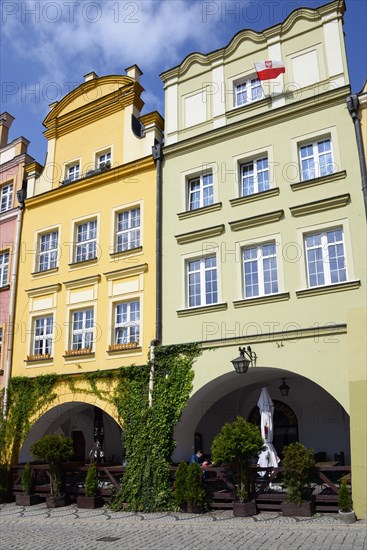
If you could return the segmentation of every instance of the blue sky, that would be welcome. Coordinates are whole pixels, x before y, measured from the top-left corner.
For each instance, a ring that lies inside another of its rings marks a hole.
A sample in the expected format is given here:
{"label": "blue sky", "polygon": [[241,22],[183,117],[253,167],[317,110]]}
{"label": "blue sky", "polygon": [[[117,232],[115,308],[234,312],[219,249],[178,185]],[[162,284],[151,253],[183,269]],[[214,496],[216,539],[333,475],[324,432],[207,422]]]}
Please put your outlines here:
{"label": "blue sky", "polygon": [[[42,133],[44,129],[42,122],[48,111],[48,104],[60,99],[84,80],[83,75],[93,70],[100,76],[107,74],[123,74],[126,67],[137,63],[143,72],[142,83],[146,91],[143,96],[145,103],[144,111],[157,110],[164,114],[163,87],[158,74],[176,65],[190,52],[197,51],[205,53],[226,45],[234,34],[245,27],[260,30],[283,21],[293,10],[303,6],[314,8],[327,2],[316,0],[244,0],[240,1],[172,0],[93,0],[1,0],[1,112],[8,111],[16,118],[11,129],[10,140],[22,135],[31,141],[29,152],[42,165],[46,152],[46,141]],[[364,0],[346,0],[347,10],[344,17],[344,27],[352,92],[361,92],[366,76],[366,62],[367,42],[366,36],[367,4]]]}

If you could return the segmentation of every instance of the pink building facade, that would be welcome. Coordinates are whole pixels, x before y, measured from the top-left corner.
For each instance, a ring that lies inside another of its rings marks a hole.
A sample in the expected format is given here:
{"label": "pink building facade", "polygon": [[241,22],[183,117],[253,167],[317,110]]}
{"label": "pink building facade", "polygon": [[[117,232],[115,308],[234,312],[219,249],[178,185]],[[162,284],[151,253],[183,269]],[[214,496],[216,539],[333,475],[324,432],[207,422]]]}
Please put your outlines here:
{"label": "pink building facade", "polygon": [[25,178],[25,166],[35,160],[27,154],[29,141],[21,136],[9,142],[9,131],[14,119],[9,113],[5,112],[0,115],[0,389],[4,386],[6,371],[7,352],[9,337],[9,321],[12,274],[19,204],[16,192],[21,191],[23,182]]}

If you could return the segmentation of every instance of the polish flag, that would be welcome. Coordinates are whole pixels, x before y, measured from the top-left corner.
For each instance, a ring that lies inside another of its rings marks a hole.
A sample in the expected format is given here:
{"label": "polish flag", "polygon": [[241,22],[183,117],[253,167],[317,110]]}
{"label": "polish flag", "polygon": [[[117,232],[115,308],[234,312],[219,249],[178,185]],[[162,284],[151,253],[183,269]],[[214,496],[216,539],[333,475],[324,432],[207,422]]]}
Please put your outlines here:
{"label": "polish flag", "polygon": [[280,74],[285,73],[285,66],[283,62],[279,61],[273,61],[270,60],[266,61],[255,62],[255,67],[257,72],[258,78],[260,81],[273,79],[277,78]]}

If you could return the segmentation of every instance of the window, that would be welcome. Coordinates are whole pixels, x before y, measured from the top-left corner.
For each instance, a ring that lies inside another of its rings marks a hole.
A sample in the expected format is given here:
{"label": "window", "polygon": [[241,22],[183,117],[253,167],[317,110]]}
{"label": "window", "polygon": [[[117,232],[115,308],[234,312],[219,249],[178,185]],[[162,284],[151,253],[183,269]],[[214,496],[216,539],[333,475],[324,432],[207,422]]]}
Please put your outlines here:
{"label": "window", "polygon": [[9,252],[5,252],[0,254],[0,287],[5,287],[8,283],[8,278],[9,258]]}
{"label": "window", "polygon": [[118,304],[115,306],[114,329],[114,344],[118,344],[139,343],[140,329],[140,304],[138,300],[137,301],[127,302]]}
{"label": "window", "polygon": [[244,288],[245,298],[248,298],[278,293],[278,279],[276,253],[276,246],[275,242],[270,242],[262,245],[245,247],[243,251],[243,260]]}
{"label": "window", "polygon": [[111,165],[111,151],[106,151],[97,155],[97,168],[103,168],[110,167]]}
{"label": "window", "polygon": [[234,92],[235,98],[234,100],[235,106],[241,106],[262,99],[263,95],[263,92],[260,80],[257,78],[251,78],[238,83],[234,87]]}
{"label": "window", "polygon": [[212,173],[208,173],[188,180],[188,199],[189,211],[194,210],[203,207],[208,206],[214,203],[214,198],[213,177]]}
{"label": "window", "polygon": [[308,286],[312,287],[339,283],[347,281],[347,275],[344,240],[344,236],[342,228],[337,228],[325,232],[312,234],[305,236],[305,243],[307,266],[308,282]]}
{"label": "window", "polygon": [[52,231],[51,233],[44,234],[39,237],[38,250],[39,257],[38,264],[38,271],[44,271],[55,268],[57,267],[58,245],[58,231]]}
{"label": "window", "polygon": [[134,209],[128,210],[117,214],[116,243],[116,252],[120,252],[131,249],[136,248],[140,246],[140,207]]}
{"label": "window", "polygon": [[241,196],[246,196],[261,192],[269,189],[269,170],[268,157],[244,163],[240,167],[241,188],[240,191]]}
{"label": "window", "polygon": [[66,177],[71,181],[73,181],[79,178],[80,176],[80,167],[79,163],[75,163],[68,166],[67,165]]}
{"label": "window", "polygon": [[216,257],[214,256],[205,258],[187,261],[187,277],[188,299],[188,307],[203,306],[213,304],[218,302],[217,277],[217,270]]}
{"label": "window", "polygon": [[1,189],[0,200],[0,212],[4,212],[10,209],[11,209],[12,205],[13,191],[13,183],[9,183],[11,184],[4,185]]}
{"label": "window", "polygon": [[302,181],[324,176],[334,173],[334,168],[332,151],[330,139],[323,139],[325,140],[318,141],[301,146],[300,146],[299,151],[301,170],[301,177]]}
{"label": "window", "polygon": [[2,350],[3,342],[3,330],[4,329],[0,328],[0,369],[1,367]]}
{"label": "window", "polygon": [[73,312],[72,317],[72,324],[71,347],[72,350],[88,349],[92,350],[93,344],[94,322],[94,311],[91,307],[91,309],[82,310]]}
{"label": "window", "polygon": [[91,221],[87,222],[77,225],[76,236],[75,262],[82,262],[87,260],[96,258],[97,236],[97,223],[96,219]]}
{"label": "window", "polygon": [[33,353],[36,355],[45,355],[47,354],[52,355],[52,348],[53,326],[53,316],[40,317],[34,320],[33,336]]}

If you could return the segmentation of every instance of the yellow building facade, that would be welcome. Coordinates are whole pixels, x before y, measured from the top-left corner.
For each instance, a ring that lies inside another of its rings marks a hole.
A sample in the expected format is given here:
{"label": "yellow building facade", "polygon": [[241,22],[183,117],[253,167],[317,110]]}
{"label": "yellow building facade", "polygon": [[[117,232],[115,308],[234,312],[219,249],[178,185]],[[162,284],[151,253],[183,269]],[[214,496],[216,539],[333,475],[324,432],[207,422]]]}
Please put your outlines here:
{"label": "yellow building facade", "polygon": [[[143,106],[139,67],[134,66],[126,70],[127,75],[99,77],[94,73],[86,75],[85,82],[53,106],[44,122],[49,147],[44,169],[35,163],[28,165],[28,195],[25,206],[19,267],[12,376],[33,377],[49,373],[74,376],[100,370],[113,370],[133,364],[146,364],[150,341],[155,338],[156,306],[156,258],[156,168],[151,149],[161,142],[164,121],[157,112],[139,116]],[[121,443],[114,410],[100,397],[70,388],[70,384],[60,382],[56,387],[57,397],[49,407],[56,412],[51,416],[43,409],[41,419],[33,425],[21,452],[19,460],[29,459],[29,445],[44,433],[57,432],[73,437],[77,458],[84,460],[97,440],[93,435],[93,423],[103,422],[105,432],[112,431],[104,452],[109,460],[120,460]]]}

